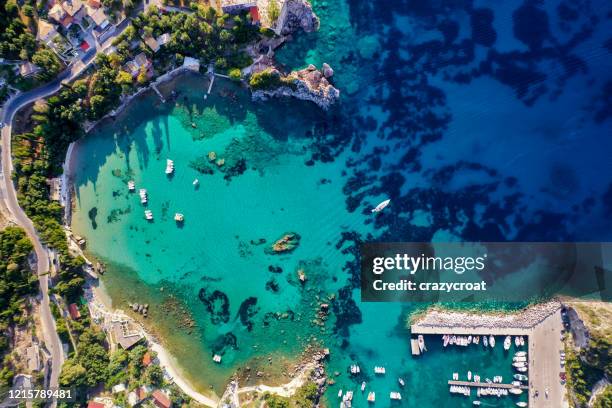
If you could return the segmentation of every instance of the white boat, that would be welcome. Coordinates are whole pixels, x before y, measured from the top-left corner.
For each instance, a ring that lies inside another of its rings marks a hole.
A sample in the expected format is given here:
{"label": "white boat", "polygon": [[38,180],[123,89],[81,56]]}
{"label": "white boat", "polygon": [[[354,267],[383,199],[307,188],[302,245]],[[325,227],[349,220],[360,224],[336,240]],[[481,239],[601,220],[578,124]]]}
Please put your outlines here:
{"label": "white boat", "polygon": [[346,401],[351,401],[353,397],[353,391],[347,391],[344,397],[342,398]]}
{"label": "white boat", "polygon": [[509,349],[511,345],[511,337],[507,335],[504,341],[504,345],[503,343],[504,350],[509,350]]}
{"label": "white boat", "polygon": [[135,182],[133,180],[129,180],[131,181],[128,181],[127,185],[130,192],[135,191]]}
{"label": "white boat", "polygon": [[516,406],[520,407],[524,407],[523,408],[528,406],[529,405],[525,402],[521,401],[522,402],[518,402],[517,401]]}
{"label": "white boat", "polygon": [[494,347],[495,345],[495,339],[493,335],[490,335],[489,338],[489,343],[491,347]]}
{"label": "white boat", "polygon": [[515,353],[515,356],[519,357],[524,356],[528,355],[527,354],[527,352],[525,351],[519,351]]}
{"label": "white boat", "polygon": [[525,367],[526,367],[526,362],[513,362],[512,366],[516,368]]}
{"label": "white boat", "polygon": [[473,343],[475,344],[479,344],[480,340],[480,336],[474,336],[473,339]]}
{"label": "white boat", "polygon": [[165,172],[167,175],[172,174],[174,170],[174,164],[172,160],[168,159],[167,158],[167,163],[166,167]]}
{"label": "white boat", "polygon": [[523,381],[527,381],[528,379],[528,377],[524,375],[520,374],[514,374],[514,376],[513,376],[516,380]]}
{"label": "white boat", "polygon": [[444,335],[442,336],[443,342],[443,347],[447,347],[448,343],[449,343],[450,337],[449,335]]}
{"label": "white boat", "polygon": [[366,386],[366,382],[364,382],[366,381],[362,382],[361,386],[361,390],[362,392],[364,391]]}
{"label": "white boat", "polygon": [[374,209],[371,210],[372,213],[377,213],[381,211],[386,207],[387,207],[390,202],[390,199],[386,199],[388,200],[383,201],[377,205]]}
{"label": "white boat", "polygon": [[527,357],[525,356],[517,356],[513,357],[513,362],[527,362]]}
{"label": "white boat", "polygon": [[217,363],[221,363],[221,359],[222,359],[220,355],[216,354],[213,357],[213,361]]}
{"label": "white boat", "polygon": [[374,369],[375,374],[385,374],[386,372],[386,371],[385,367],[379,366],[375,366]]}
{"label": "white boat", "polygon": [[192,181],[193,186],[197,187],[199,185],[199,181],[196,177],[196,179],[194,179],[193,183]]}
{"label": "white boat", "polygon": [[523,390],[519,388],[511,388],[509,391],[510,393],[515,395],[519,395],[523,393]]}
{"label": "white boat", "polygon": [[515,336],[514,341],[516,347],[519,347],[520,345],[520,340],[518,336]]}
{"label": "white boat", "polygon": [[523,336],[521,336],[519,337],[520,345],[520,346],[524,346],[525,344],[525,340]]}
{"label": "white boat", "polygon": [[516,370],[521,373],[527,372],[528,371],[527,367],[517,367]]}
{"label": "white boat", "polygon": [[147,190],[145,189],[140,189],[139,192],[140,197],[141,201],[142,204],[146,204],[148,200],[147,194]]}
{"label": "white boat", "polygon": [[483,336],[483,343],[484,347],[487,347],[488,345],[488,341],[487,336]]}
{"label": "white boat", "polygon": [[390,399],[393,400],[401,400],[401,394],[398,392],[390,392]]}
{"label": "white boat", "polygon": [[368,402],[375,402],[375,392],[369,392],[368,396],[367,398]]}
{"label": "white boat", "polygon": [[351,364],[350,370],[351,374],[359,374],[360,372],[360,367],[358,365],[354,364],[352,366]]}
{"label": "white boat", "polygon": [[426,351],[425,342],[424,343],[424,338],[422,335],[418,335],[417,340],[418,338],[418,345],[421,352]]}
{"label": "white boat", "polygon": [[472,377],[472,372],[470,371],[468,371],[467,375],[468,381],[471,381]]}
{"label": "white boat", "polygon": [[341,388],[338,392],[338,398],[342,397],[342,390]]}
{"label": "white boat", "polygon": [[478,406],[482,405],[480,404],[482,403],[478,400],[474,400],[476,401],[473,401],[473,405]]}
{"label": "white boat", "polygon": [[402,378],[398,378],[398,382],[401,387],[404,387],[405,385],[405,383],[403,379]]}
{"label": "white boat", "polygon": [[184,215],[181,213],[176,213],[174,217],[174,220],[177,222],[183,222],[184,220]]}
{"label": "white boat", "polygon": [[151,210],[145,210],[144,213],[146,219],[149,220],[153,220],[153,214]]}
{"label": "white boat", "polygon": [[459,374],[457,373],[453,373],[452,376],[453,380],[456,380],[454,381],[458,380],[459,376]]}

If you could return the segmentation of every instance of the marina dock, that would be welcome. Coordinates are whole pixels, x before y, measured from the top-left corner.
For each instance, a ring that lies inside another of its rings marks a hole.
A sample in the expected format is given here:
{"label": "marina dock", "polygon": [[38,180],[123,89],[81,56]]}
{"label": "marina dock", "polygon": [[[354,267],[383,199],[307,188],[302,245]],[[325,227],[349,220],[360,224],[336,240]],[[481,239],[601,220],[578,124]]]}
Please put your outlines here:
{"label": "marina dock", "polygon": [[417,356],[420,355],[420,350],[418,344],[418,340],[416,339],[411,339],[411,348],[412,354],[413,356]]}
{"label": "marina dock", "polygon": [[501,388],[506,389],[519,388],[524,390],[528,390],[528,386],[524,385],[517,387],[511,384],[495,383],[484,383],[480,382],[464,381],[448,380],[448,385],[451,386],[453,385],[458,386],[466,386],[480,388]]}

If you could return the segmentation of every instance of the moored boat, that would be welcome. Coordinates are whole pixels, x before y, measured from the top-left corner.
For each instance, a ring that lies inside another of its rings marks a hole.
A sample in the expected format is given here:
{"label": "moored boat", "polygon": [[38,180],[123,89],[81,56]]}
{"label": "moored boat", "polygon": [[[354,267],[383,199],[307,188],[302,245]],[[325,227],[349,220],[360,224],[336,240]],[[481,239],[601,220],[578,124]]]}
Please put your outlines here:
{"label": "moored boat", "polygon": [[489,338],[489,343],[491,347],[495,347],[495,339],[493,335],[490,335]]}
{"label": "moored boat", "polygon": [[153,214],[151,210],[145,210],[144,213],[146,219],[149,220],[153,220]]}
{"label": "moored boat", "polygon": [[512,388],[508,391],[511,393],[515,395],[519,395],[523,393],[523,390],[519,388]]}
{"label": "moored boat", "polygon": [[178,223],[180,223],[184,221],[184,215],[181,213],[176,213],[174,217],[174,220]]}
{"label": "moored boat", "polygon": [[361,385],[361,391],[363,392],[365,390],[366,386],[366,382],[364,380]]}
{"label": "moored boat", "polygon": [[374,209],[371,210],[372,213],[377,213],[381,211],[386,207],[387,207],[390,202],[390,199],[386,199],[388,200],[383,201],[377,205]]}
{"label": "moored boat", "polygon": [[421,352],[426,351],[426,349],[423,335],[418,335],[417,339],[418,341],[418,345]]}
{"label": "moored boat", "polygon": [[393,400],[401,400],[401,394],[398,392],[390,392],[390,399]]}
{"label": "moored boat", "polygon": [[515,353],[515,356],[519,357],[524,356],[528,355],[527,354],[527,352],[525,351],[519,351]]}
{"label": "moored boat", "polygon": [[516,380],[523,381],[527,381],[528,379],[529,378],[525,375],[519,374],[514,374],[513,376]]}
{"label": "moored boat", "polygon": [[128,190],[131,192],[135,191],[135,182],[133,180],[129,180],[131,181],[128,181],[127,186],[128,186]]}
{"label": "moored boat", "polygon": [[504,345],[503,343],[504,350],[509,350],[509,349],[511,345],[511,337],[507,335],[504,341]]}
{"label": "moored boat", "polygon": [[486,347],[488,346],[488,341],[487,336],[483,336],[483,346]]}
{"label": "moored boat", "polygon": [[167,159],[167,162],[165,172],[168,175],[172,174],[174,171],[174,165],[173,160]]}
{"label": "moored boat", "polygon": [[375,402],[375,391],[374,393],[373,391],[368,393],[368,397],[367,398],[368,402]]}
{"label": "moored boat", "polygon": [[519,401],[521,402],[517,402],[516,405],[516,406],[520,407],[524,407],[523,408],[528,406],[527,402]]}

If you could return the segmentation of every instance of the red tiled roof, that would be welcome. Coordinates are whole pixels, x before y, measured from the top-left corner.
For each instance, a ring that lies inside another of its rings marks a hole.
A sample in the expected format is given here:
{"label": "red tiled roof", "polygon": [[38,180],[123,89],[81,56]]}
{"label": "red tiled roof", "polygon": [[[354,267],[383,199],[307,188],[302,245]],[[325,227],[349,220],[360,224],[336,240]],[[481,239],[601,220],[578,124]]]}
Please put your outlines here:
{"label": "red tiled roof", "polygon": [[72,303],[73,304],[70,304],[68,308],[69,312],[70,315],[73,320],[79,319],[81,316],[81,315],[76,304]]}
{"label": "red tiled roof", "polygon": [[260,18],[259,16],[258,7],[256,6],[252,6],[249,11],[250,13],[252,22],[259,22]]}
{"label": "red tiled roof", "polygon": [[146,352],[143,356],[142,362],[144,366],[149,366],[152,362],[152,358],[150,353],[148,352]]}
{"label": "red tiled roof", "polygon": [[87,407],[88,408],[105,408],[105,405],[101,403],[92,401],[89,401]]}
{"label": "red tiled roof", "polygon": [[152,397],[156,406],[162,408],[170,408],[171,406],[171,402],[169,398],[160,390],[156,390],[152,392]]}

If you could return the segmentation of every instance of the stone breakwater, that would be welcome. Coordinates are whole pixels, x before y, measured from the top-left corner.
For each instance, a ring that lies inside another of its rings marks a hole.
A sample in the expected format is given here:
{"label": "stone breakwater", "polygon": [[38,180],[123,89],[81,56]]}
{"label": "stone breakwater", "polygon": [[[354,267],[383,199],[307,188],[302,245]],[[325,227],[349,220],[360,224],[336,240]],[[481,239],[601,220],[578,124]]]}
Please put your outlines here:
{"label": "stone breakwater", "polygon": [[487,333],[498,330],[517,329],[529,330],[536,326],[561,308],[561,303],[554,301],[548,302],[530,306],[516,313],[501,313],[497,314],[461,312],[450,311],[438,309],[432,309],[416,319],[412,325],[413,332],[428,332],[427,328],[440,329],[447,329],[449,333],[454,332],[459,328],[467,328],[472,329],[481,333]]}
{"label": "stone breakwater", "polygon": [[[252,100],[266,100],[271,97],[289,96],[308,101],[314,102],[320,107],[325,110],[329,109],[340,97],[340,91],[333,86],[329,81],[333,74],[333,70],[328,64],[324,63],[320,71],[312,64],[306,68],[298,71],[293,71],[288,75],[284,77],[284,80],[293,80],[294,87],[282,86],[267,90],[258,90],[252,92]],[[272,73],[276,75],[281,76],[280,72],[274,68],[270,68]]]}

